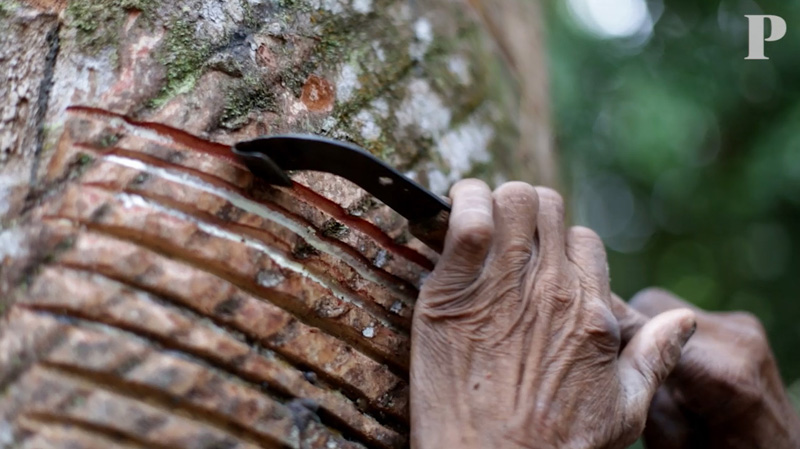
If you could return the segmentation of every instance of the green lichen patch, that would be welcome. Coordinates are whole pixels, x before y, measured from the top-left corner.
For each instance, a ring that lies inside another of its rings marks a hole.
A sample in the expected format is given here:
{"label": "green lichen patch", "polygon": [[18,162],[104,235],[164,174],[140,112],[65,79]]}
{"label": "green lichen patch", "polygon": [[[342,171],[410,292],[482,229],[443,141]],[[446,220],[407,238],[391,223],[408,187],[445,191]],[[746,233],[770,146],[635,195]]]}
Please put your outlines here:
{"label": "green lichen patch", "polygon": [[55,244],[52,250],[43,255],[42,260],[43,263],[48,264],[58,259],[59,256],[65,252],[73,248],[75,244],[75,240],[74,236],[68,236]]}
{"label": "green lichen patch", "polygon": [[283,8],[286,9],[294,9],[301,5],[301,2],[298,0],[278,0],[279,5]]}
{"label": "green lichen patch", "polygon": [[157,0],[104,0],[100,1],[86,0],[75,0],[70,2],[66,10],[67,26],[73,28],[77,31],[78,45],[90,52],[96,52],[117,42],[119,32],[128,12],[135,10],[142,12],[144,19],[149,21],[153,16],[154,11],[158,4]]}
{"label": "green lichen patch", "polygon": [[143,172],[144,173],[139,173],[135,178],[131,180],[128,186],[130,188],[137,188],[141,186],[147,182],[150,179],[151,175]]}
{"label": "green lichen patch", "polygon": [[94,159],[91,155],[84,153],[80,153],[77,158],[77,165],[80,167],[84,167],[90,164],[94,161]]}
{"label": "green lichen patch", "polygon": [[100,148],[108,148],[112,147],[120,140],[121,136],[120,134],[111,132],[113,133],[105,133],[101,135],[97,143]]}
{"label": "green lichen patch", "polygon": [[309,77],[313,72],[317,65],[314,61],[306,61],[297,67],[293,67],[289,70],[286,71],[281,74],[281,79],[283,83],[292,93],[296,98],[300,97],[304,86]]}
{"label": "green lichen patch", "polygon": [[9,17],[13,11],[17,9],[20,5],[18,2],[9,0],[2,0],[0,3],[0,18]]}
{"label": "green lichen patch", "polygon": [[229,53],[218,53],[210,58],[207,62],[206,67],[211,70],[215,70],[233,77],[243,77],[244,69],[242,62],[233,55]]}
{"label": "green lichen patch", "polygon": [[249,75],[244,77],[238,82],[232,83],[228,88],[226,96],[226,102],[219,120],[220,126],[232,129],[239,128],[245,124],[250,113],[254,111],[277,111],[275,95],[268,85],[255,75]]}
{"label": "green lichen patch", "polygon": [[211,44],[197,39],[193,22],[188,21],[184,18],[177,18],[172,21],[168,28],[168,33],[158,53],[158,60],[166,67],[166,82],[160,93],[151,101],[151,106],[160,107],[176,95],[190,91],[201,74],[212,50]]}
{"label": "green lichen patch", "polygon": [[242,6],[243,19],[244,25],[250,28],[256,28],[259,23],[259,15],[256,9],[248,0],[242,0],[238,3]]}
{"label": "green lichen patch", "polygon": [[[300,63],[282,68],[279,75],[280,82],[298,99],[301,95],[302,91],[309,77],[320,69],[326,70],[337,65],[346,58],[356,58],[360,51],[359,46],[356,42],[359,36],[352,31],[363,28],[363,19],[350,16],[338,16],[317,11],[314,20],[319,31],[311,39],[316,41],[309,57]],[[292,44],[278,47],[278,51],[287,52],[295,51]],[[283,59],[287,61],[292,59],[291,54],[283,54]],[[302,10],[302,5],[296,6]]]}
{"label": "green lichen patch", "polygon": [[[377,113],[371,110],[370,102],[378,98],[385,100],[385,111],[393,111],[397,103],[402,101],[404,89],[400,88],[412,73],[416,64],[409,53],[409,46],[414,38],[411,28],[397,25],[390,2],[377,1],[369,14],[322,14],[318,22],[320,32],[318,36],[319,42],[314,49],[314,56],[320,67],[342,70],[345,64],[356,71],[358,84],[346,102],[338,102],[329,119],[336,123],[336,135],[346,134],[349,138],[379,157],[394,159],[395,150],[392,130],[397,128],[392,112]],[[373,130],[377,128],[381,129],[379,138],[366,136],[363,132],[366,121]],[[364,121],[364,111],[370,114]]]}
{"label": "green lichen patch", "polygon": [[333,219],[328,219],[322,226],[322,232],[323,236],[328,237],[340,239],[348,235],[350,230],[347,226],[342,223],[338,221]]}

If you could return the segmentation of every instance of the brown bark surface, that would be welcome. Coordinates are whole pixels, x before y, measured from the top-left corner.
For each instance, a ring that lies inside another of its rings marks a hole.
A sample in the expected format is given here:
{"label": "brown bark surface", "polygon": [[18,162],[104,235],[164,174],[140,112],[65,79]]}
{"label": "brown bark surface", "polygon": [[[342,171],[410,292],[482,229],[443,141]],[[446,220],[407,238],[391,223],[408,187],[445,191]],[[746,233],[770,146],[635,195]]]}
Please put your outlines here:
{"label": "brown bark surface", "polygon": [[[188,448],[347,447],[398,448],[407,446],[409,327],[416,292],[437,256],[408,234],[404,220],[346,181],[318,173],[295,173],[295,189],[264,186],[231,157],[228,145],[238,140],[278,132],[310,132],[356,142],[442,194],[453,181],[474,174],[494,183],[511,177],[554,182],[547,118],[543,66],[524,62],[524,41],[529,41],[533,61],[542,61],[534,8],[513,9],[524,0],[484,0],[481,5],[518,16],[509,34],[497,33],[497,19],[464,1],[304,0],[179,1],[162,4],[149,0],[0,2],[0,72],[6,77],[0,88],[0,448]],[[527,29],[519,19],[526,13],[534,20]]]}

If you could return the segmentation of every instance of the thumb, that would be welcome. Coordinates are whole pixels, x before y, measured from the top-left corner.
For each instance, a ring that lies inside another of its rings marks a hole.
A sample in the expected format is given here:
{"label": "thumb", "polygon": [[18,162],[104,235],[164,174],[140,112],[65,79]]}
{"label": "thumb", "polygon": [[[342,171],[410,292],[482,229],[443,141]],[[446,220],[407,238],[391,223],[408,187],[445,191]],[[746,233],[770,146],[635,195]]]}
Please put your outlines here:
{"label": "thumb", "polygon": [[637,332],[622,352],[619,361],[620,378],[627,396],[627,405],[630,415],[641,417],[643,423],[651,401],[657,389],[674,368],[680,359],[682,348],[694,332],[696,325],[695,313],[687,309],[677,309],[660,314],[650,320]]}

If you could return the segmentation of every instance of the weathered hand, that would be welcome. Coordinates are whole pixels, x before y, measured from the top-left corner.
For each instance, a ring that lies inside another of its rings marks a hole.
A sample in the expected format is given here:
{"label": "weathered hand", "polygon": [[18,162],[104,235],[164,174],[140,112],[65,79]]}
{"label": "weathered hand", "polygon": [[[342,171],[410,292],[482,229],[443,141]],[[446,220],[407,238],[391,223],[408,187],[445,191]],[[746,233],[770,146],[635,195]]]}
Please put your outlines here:
{"label": "weathered hand", "polygon": [[668,292],[657,289],[648,289],[636,295],[630,306],[650,317],[677,308],[694,308],[697,318],[697,333],[685,347],[680,362],[664,386],[659,390],[652,404],[645,433],[646,445],[652,449],[720,448],[734,449],[741,448],[800,449],[800,419],[794,411],[782,384],[775,360],[760,322],[750,314],[738,312],[728,313],[711,313],[696,309]]}
{"label": "weathered hand", "polygon": [[611,310],[612,305],[604,246],[596,234],[585,228],[564,229],[562,200],[556,192],[522,183],[507,183],[492,193],[482,181],[468,180],[457,183],[451,191],[453,207],[444,251],[433,273],[426,281],[416,305],[412,337],[411,393],[412,441],[413,448],[624,448],[640,435],[652,395],[677,362],[683,344],[693,332],[694,316],[690,310],[673,311],[648,322],[620,353],[620,327]]}

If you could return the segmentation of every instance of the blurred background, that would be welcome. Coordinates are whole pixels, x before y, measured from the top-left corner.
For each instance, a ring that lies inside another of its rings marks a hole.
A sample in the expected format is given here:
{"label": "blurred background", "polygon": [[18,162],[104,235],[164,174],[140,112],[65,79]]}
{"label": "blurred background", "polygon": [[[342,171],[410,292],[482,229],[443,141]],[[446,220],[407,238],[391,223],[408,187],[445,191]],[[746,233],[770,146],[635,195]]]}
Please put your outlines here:
{"label": "blurred background", "polygon": [[[800,2],[735,0],[725,1],[568,0],[548,3],[547,21],[553,108],[566,195],[571,199],[573,221],[593,228],[603,237],[609,251],[613,290],[627,299],[646,286],[661,286],[708,310],[747,310],[758,316],[766,327],[784,379],[800,407],[800,127]],[[788,30],[782,41],[765,43],[766,60],[747,60],[747,14],[769,14],[784,17]]]}

